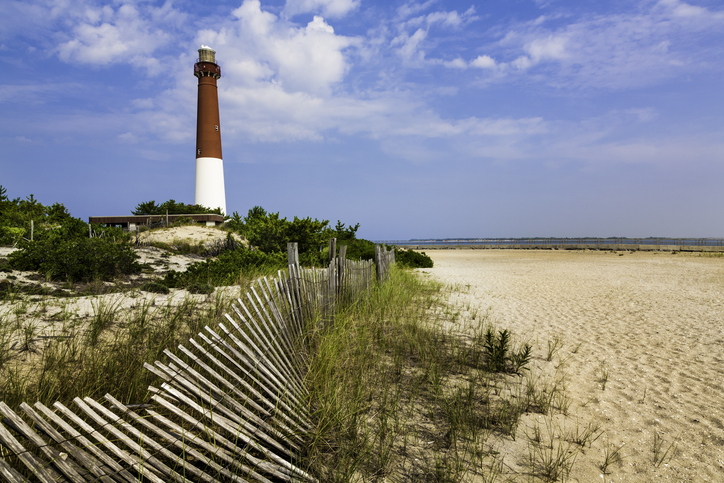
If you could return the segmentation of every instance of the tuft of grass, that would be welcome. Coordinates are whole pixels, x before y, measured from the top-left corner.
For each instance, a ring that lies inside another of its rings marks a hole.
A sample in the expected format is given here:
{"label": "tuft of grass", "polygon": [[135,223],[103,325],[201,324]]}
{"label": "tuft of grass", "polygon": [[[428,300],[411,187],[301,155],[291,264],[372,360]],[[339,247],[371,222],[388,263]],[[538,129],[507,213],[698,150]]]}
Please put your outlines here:
{"label": "tuft of grass", "polygon": [[653,439],[653,446],[652,450],[654,467],[658,467],[662,464],[673,456],[672,451],[675,450],[676,441],[674,440],[667,445],[664,439],[659,435],[658,431],[654,430]]}
{"label": "tuft of grass", "polygon": [[568,441],[583,447],[585,447],[587,443],[589,447],[602,435],[601,424],[593,421],[592,421],[583,426],[580,425],[578,420],[577,420],[574,428],[565,434],[564,438]]}
{"label": "tuft of grass", "polygon": [[558,481],[564,481],[569,475],[578,455],[581,450],[575,447],[569,442],[556,436],[557,432],[550,422],[546,420],[547,434],[539,434],[537,441],[533,440],[529,440],[529,466],[532,474],[539,480],[552,483]]}
{"label": "tuft of grass", "polygon": [[556,352],[562,347],[562,342],[559,337],[555,337],[552,341],[549,340],[547,344],[547,350],[546,361],[551,361]]}
{"label": "tuft of grass", "polygon": [[605,392],[607,382],[609,377],[609,371],[605,364],[605,361],[601,363],[601,364],[598,371],[598,380],[601,385],[601,390]]}
{"label": "tuft of grass", "polygon": [[603,462],[599,466],[601,470],[604,474],[610,474],[609,467],[615,464],[620,464],[623,460],[624,456],[622,452],[624,445],[616,446],[607,441],[604,447],[604,458]]}
{"label": "tuft of grass", "polygon": [[105,297],[100,297],[91,302],[93,313],[89,324],[89,328],[87,334],[88,343],[93,346],[97,343],[101,332],[111,325],[115,321],[122,303],[122,297],[107,298]]}

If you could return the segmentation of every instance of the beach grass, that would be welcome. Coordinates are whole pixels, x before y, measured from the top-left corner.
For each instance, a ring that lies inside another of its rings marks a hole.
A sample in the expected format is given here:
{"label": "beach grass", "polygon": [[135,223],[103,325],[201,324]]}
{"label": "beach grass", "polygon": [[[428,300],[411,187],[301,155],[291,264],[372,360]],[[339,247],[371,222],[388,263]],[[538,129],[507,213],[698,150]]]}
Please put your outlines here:
{"label": "beach grass", "polygon": [[[526,413],[552,414],[566,397],[563,377],[544,378],[527,370],[527,361],[518,360],[517,374],[508,360],[501,366],[499,353],[502,345],[512,354],[522,353],[527,345],[513,342],[513,335],[494,326],[488,315],[481,317],[477,310],[475,323],[454,323],[462,316],[446,299],[454,289],[403,270],[393,270],[388,283],[375,287],[336,317],[333,325],[309,327],[310,365],[306,380],[312,395],[311,408],[317,425],[305,456],[310,471],[328,482],[357,481],[504,481],[515,478],[496,448],[501,439],[516,440],[521,417]],[[575,460],[568,449],[589,443],[600,435],[599,427],[586,425],[573,435],[570,443],[561,438],[562,430],[547,437],[561,447],[545,448],[529,443],[531,457],[526,471],[532,478],[545,481],[568,473]]]}
{"label": "beach grass", "polygon": [[[449,299],[460,287],[447,286],[424,278],[408,270],[393,268],[386,284],[376,284],[347,307],[341,308],[332,320],[312,320],[306,328],[303,348],[308,364],[306,379],[314,428],[308,435],[301,461],[308,471],[329,482],[398,480],[403,481],[505,481],[516,477],[497,448],[501,440],[516,441],[522,416],[527,413],[548,414],[566,411],[565,376],[544,377],[528,368],[531,346],[517,341],[516,335],[493,324],[489,312],[480,312],[476,307],[456,307]],[[142,296],[137,289],[91,297],[91,312],[80,316],[71,299],[14,294],[0,315],[0,398],[13,409],[28,401],[69,404],[76,397],[100,398],[108,392],[123,403],[148,402],[147,388],[155,378],[142,365],[161,359],[164,349],[173,348],[206,327],[215,325],[259,274],[247,274],[234,289],[218,289],[206,296],[186,294],[182,297]],[[560,448],[542,447],[543,443],[527,442],[530,455],[527,473],[545,481],[569,471],[575,459],[559,455]],[[596,436],[592,428],[584,427],[567,442],[558,437],[558,445],[581,446]],[[52,331],[34,322],[41,315],[53,322]]]}

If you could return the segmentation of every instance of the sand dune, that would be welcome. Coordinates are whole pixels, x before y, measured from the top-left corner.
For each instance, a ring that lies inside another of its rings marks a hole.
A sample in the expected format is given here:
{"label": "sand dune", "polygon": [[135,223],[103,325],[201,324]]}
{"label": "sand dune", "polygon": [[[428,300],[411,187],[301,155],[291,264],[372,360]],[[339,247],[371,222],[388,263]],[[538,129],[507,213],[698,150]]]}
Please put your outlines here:
{"label": "sand dune", "polygon": [[[604,433],[594,444],[577,456],[571,481],[724,481],[724,258],[680,253],[623,253],[581,251],[445,250],[428,252],[436,267],[425,271],[444,282],[456,284],[461,288],[453,297],[461,304],[471,303],[482,310],[489,308],[498,324],[533,342],[539,361],[546,357],[548,342],[558,338],[563,345],[554,358],[565,373],[572,402],[565,419],[600,423]],[[610,474],[603,475],[600,468],[606,445],[623,446],[623,461],[609,468]],[[654,462],[654,438],[661,442],[659,456],[675,441],[675,447],[658,467]],[[602,391],[602,371],[608,372],[608,379]]]}

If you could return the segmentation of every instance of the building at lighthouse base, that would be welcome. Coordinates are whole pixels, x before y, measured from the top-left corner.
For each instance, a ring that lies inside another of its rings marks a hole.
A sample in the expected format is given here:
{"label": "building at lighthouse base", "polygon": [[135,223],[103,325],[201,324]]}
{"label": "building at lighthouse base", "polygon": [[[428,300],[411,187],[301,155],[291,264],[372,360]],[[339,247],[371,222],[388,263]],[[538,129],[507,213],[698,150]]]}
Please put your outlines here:
{"label": "building at lighthouse base", "polygon": [[195,204],[214,209],[220,207],[223,214],[226,214],[226,203],[224,177],[223,163],[222,159],[207,157],[197,157],[196,163]]}

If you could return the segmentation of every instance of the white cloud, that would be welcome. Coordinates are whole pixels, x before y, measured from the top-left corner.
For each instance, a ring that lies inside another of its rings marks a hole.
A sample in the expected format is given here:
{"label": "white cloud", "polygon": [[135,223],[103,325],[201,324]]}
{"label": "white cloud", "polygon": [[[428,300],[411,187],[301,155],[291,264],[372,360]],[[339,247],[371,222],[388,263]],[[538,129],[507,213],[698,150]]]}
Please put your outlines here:
{"label": "white cloud", "polygon": [[706,8],[691,5],[679,0],[660,0],[659,5],[671,11],[676,17],[693,17],[706,15],[708,12]]}
{"label": "white cloud", "polygon": [[401,45],[397,50],[398,55],[407,61],[423,61],[426,53],[420,49],[420,45],[427,35],[427,30],[420,28],[411,36],[406,33],[404,33],[398,36],[391,41],[391,46]]}
{"label": "white cloud", "polygon": [[304,27],[299,27],[283,20],[269,12],[262,11],[259,0],[246,0],[234,13],[237,21],[225,24],[219,31],[206,30],[199,32],[198,41],[210,44],[219,52],[220,58],[230,59],[230,73],[238,77],[238,81],[244,84],[260,81],[277,83],[286,90],[312,93],[316,95],[330,95],[335,85],[342,81],[349,67],[344,50],[359,43],[356,39],[335,34],[334,29],[321,16],[316,16]]}
{"label": "white cloud", "polygon": [[549,35],[548,37],[541,39],[536,39],[529,43],[525,48],[532,60],[536,63],[542,60],[562,60],[567,57],[566,50],[566,46],[568,39],[563,36],[559,36]]}
{"label": "white cloud", "polygon": [[470,62],[470,66],[483,69],[494,69],[496,66],[496,61],[491,57],[487,55],[481,55],[476,58]]}
{"label": "white cloud", "polygon": [[155,12],[160,11],[172,19],[174,11],[168,3],[158,9],[151,8],[140,12],[134,4],[126,3],[114,10],[109,5],[98,9],[87,7],[83,12],[82,19],[73,27],[70,39],[57,46],[58,56],[65,62],[76,62],[99,65],[106,65],[119,62],[129,62],[146,67],[151,71],[158,65],[158,60],[153,57],[154,51],[170,42],[170,35],[152,19]]}
{"label": "white cloud", "polygon": [[127,132],[117,136],[118,140],[123,143],[128,144],[136,144],[138,141],[138,136],[135,134],[131,132]]}
{"label": "white cloud", "polygon": [[299,14],[310,13],[318,13],[326,17],[333,18],[339,18],[358,8],[360,4],[360,0],[287,0],[283,12],[284,17],[289,18]]}
{"label": "white cloud", "polygon": [[444,64],[446,67],[455,69],[459,69],[463,70],[467,68],[468,66],[464,60],[460,58],[456,58],[451,61],[445,61]]}
{"label": "white cloud", "polygon": [[[632,12],[584,16],[564,22],[559,18],[554,21],[542,17],[526,23],[513,25],[504,32],[497,44],[497,50],[489,45],[485,49],[495,54],[500,72],[515,73],[529,73],[536,76],[538,82],[542,81],[558,87],[588,87],[616,89],[647,85],[709,63],[710,56],[722,54],[720,31],[724,31],[724,13],[693,6],[677,0],[662,0],[649,9],[641,8]],[[691,50],[689,44],[695,35],[711,35],[709,53]],[[557,25],[552,30],[547,24]]]}
{"label": "white cloud", "polygon": [[399,18],[403,19],[408,18],[421,12],[426,10],[439,0],[428,0],[422,3],[418,3],[413,1],[409,1],[401,6],[397,10],[397,14]]}

